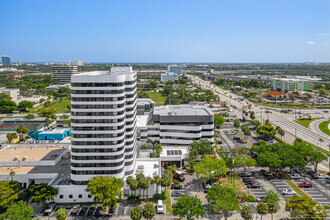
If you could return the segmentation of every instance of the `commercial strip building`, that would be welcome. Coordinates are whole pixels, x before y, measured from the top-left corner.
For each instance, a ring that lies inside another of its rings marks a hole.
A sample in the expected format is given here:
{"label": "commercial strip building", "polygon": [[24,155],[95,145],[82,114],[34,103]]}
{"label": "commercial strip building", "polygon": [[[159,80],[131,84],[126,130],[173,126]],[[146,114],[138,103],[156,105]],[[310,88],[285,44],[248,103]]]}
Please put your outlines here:
{"label": "commercial strip building", "polygon": [[51,66],[51,79],[53,80],[57,80],[59,84],[64,84],[71,83],[71,77],[73,74],[77,74],[77,66],[65,65],[54,65],[56,66]]}
{"label": "commercial strip building", "polygon": [[137,145],[136,140],[136,100],[137,86],[136,73],[132,71],[132,67],[114,67],[109,71],[98,71],[72,75],[72,106],[71,113],[72,139],[71,179],[73,184],[83,185],[87,183],[88,179],[92,178],[98,175],[111,175],[120,178],[133,173]]}
{"label": "commercial strip building", "polygon": [[272,89],[276,91],[285,92],[296,90],[299,91],[309,91],[313,89],[313,85],[312,81],[304,79],[290,78],[275,78],[273,79],[272,80]]}

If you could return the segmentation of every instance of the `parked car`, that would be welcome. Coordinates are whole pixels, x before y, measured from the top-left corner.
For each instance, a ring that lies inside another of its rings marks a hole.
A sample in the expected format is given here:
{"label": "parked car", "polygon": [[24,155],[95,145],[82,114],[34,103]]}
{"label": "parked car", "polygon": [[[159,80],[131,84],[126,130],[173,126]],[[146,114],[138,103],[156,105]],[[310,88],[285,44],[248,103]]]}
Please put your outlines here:
{"label": "parked car", "polygon": [[255,181],[254,180],[253,178],[245,178],[242,180],[246,185],[251,184]]}
{"label": "parked car", "polygon": [[72,207],[74,208],[71,209],[71,214],[73,215],[77,215],[80,208],[80,205],[76,205]]}
{"label": "parked car", "polygon": [[244,172],[246,173],[240,173],[239,176],[242,177],[252,177],[253,176],[252,173],[248,172]]}
{"label": "parked car", "polygon": [[258,202],[262,202],[266,203],[266,201],[265,197],[260,197],[256,198],[257,203]]}
{"label": "parked car", "polygon": [[285,195],[293,195],[297,193],[292,189],[290,188],[288,189],[286,189],[282,190],[282,194]]}
{"label": "parked car", "polygon": [[178,197],[185,194],[185,192],[183,191],[175,191],[170,195],[173,197]]}
{"label": "parked car", "polygon": [[247,188],[260,188],[260,184],[257,182],[252,182],[252,183],[247,185]]}
{"label": "parked car", "polygon": [[171,189],[179,189],[179,190],[183,189],[183,186],[178,184],[172,184],[171,187]]}
{"label": "parked car", "polygon": [[325,174],[319,174],[317,173],[312,176],[314,179],[330,179],[328,178],[330,177]]}
{"label": "parked car", "polygon": [[261,138],[266,141],[270,141],[274,139],[273,138],[272,136],[265,136]]}
{"label": "parked car", "polygon": [[329,184],[330,186],[330,179],[328,180],[327,181],[326,179],[325,184]]}
{"label": "parked car", "polygon": [[181,181],[179,182],[184,182],[185,180],[185,178],[183,174],[176,174],[172,177],[175,179]]}
{"label": "parked car", "polygon": [[55,202],[50,202],[52,203],[48,203],[46,208],[44,212],[45,215],[49,215],[55,210],[56,204]]}
{"label": "parked car", "polygon": [[158,200],[157,205],[157,214],[163,214],[164,212],[164,208],[163,201],[162,200]]}
{"label": "parked car", "polygon": [[288,176],[292,179],[301,179],[302,177],[298,174],[292,174],[294,175],[290,175]]}
{"label": "parked car", "polygon": [[272,113],[272,111],[268,110],[266,110],[265,113]]}
{"label": "parked car", "polygon": [[299,187],[304,188],[311,188],[312,186],[313,185],[309,182],[304,182],[302,183],[301,184],[300,182]]}

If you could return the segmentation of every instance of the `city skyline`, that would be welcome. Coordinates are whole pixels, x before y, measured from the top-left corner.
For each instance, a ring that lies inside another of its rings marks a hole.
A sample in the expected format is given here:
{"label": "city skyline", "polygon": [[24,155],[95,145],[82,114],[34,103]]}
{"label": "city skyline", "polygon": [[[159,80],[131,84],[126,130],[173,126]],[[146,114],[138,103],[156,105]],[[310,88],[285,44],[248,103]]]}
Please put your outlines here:
{"label": "city skyline", "polygon": [[0,0],[0,27],[7,33],[0,36],[0,55],[9,55],[14,63],[20,60],[24,62],[55,62],[79,60],[91,63],[239,63],[272,63],[329,62],[330,24],[330,1],[324,0],[315,2],[305,1],[263,1],[259,0],[227,2],[221,1],[145,1],[141,2],[133,1],[68,1],[9,1]]}

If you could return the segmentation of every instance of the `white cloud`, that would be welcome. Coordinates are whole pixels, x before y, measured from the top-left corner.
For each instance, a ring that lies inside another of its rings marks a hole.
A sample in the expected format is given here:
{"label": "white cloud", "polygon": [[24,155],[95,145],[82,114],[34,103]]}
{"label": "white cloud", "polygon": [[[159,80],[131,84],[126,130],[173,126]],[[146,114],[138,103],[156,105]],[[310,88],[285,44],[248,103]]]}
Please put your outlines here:
{"label": "white cloud", "polygon": [[327,46],[328,44],[329,43],[326,42],[322,43],[322,45]]}
{"label": "white cloud", "polygon": [[321,36],[330,36],[330,33],[319,33],[316,35]]}
{"label": "white cloud", "polygon": [[317,43],[313,41],[308,41],[307,44],[311,45],[315,45]]}

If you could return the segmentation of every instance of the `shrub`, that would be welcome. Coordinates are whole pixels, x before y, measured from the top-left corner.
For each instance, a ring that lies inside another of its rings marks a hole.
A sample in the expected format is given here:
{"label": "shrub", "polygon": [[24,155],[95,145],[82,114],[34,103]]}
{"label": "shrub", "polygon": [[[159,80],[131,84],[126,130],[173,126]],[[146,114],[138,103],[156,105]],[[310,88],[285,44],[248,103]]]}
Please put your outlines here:
{"label": "shrub", "polygon": [[156,200],[165,200],[166,198],[165,191],[164,191],[160,194],[154,194],[153,199]]}
{"label": "shrub", "polygon": [[128,196],[128,200],[135,200],[139,199],[140,195],[138,194],[133,194]]}
{"label": "shrub", "polygon": [[180,181],[176,179],[174,179],[171,181],[175,184],[180,184]]}
{"label": "shrub", "polygon": [[236,195],[238,200],[241,202],[246,202],[248,198],[245,192],[238,190],[237,192],[236,190]]}
{"label": "shrub", "polygon": [[249,195],[247,198],[247,202],[256,202],[256,200],[253,196]]}

